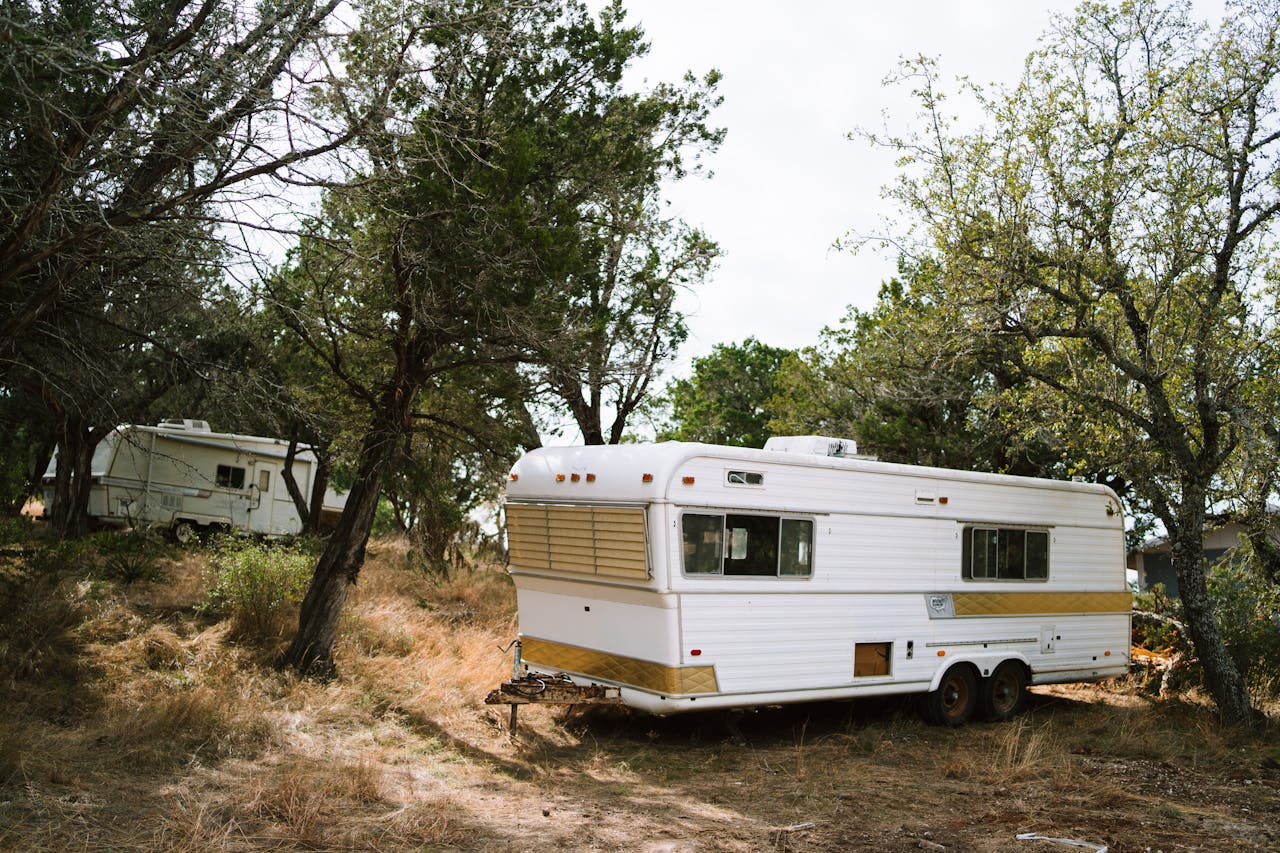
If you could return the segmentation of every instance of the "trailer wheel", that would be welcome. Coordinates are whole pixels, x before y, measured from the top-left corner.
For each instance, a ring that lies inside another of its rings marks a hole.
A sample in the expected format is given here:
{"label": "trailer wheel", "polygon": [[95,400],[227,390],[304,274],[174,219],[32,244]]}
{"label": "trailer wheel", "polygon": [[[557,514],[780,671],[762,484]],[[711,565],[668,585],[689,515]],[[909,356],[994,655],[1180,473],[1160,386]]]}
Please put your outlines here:
{"label": "trailer wheel", "polygon": [[183,520],[178,522],[173,525],[172,532],[174,539],[181,544],[189,544],[196,541],[199,537],[195,526],[192,522]]}
{"label": "trailer wheel", "polygon": [[926,722],[951,727],[961,726],[971,718],[977,705],[977,680],[971,667],[967,665],[957,665],[948,670],[944,675],[937,689],[923,694],[921,701],[921,712]]}
{"label": "trailer wheel", "polygon": [[1000,663],[991,676],[983,681],[980,692],[980,712],[983,719],[990,721],[1006,721],[1017,715],[1022,709],[1026,699],[1027,676],[1023,666],[1019,661],[1009,660]]}

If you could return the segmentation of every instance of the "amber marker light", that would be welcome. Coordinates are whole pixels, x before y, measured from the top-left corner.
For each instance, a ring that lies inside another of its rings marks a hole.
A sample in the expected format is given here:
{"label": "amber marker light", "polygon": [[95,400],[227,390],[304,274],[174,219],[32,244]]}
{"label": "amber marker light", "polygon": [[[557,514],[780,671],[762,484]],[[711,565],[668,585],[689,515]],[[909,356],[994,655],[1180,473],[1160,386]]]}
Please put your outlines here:
{"label": "amber marker light", "polygon": [[512,482],[518,481],[519,475],[515,473],[511,473],[509,476],[509,480]]}
{"label": "amber marker light", "polygon": [[581,478],[579,474],[575,473],[571,475],[571,482],[579,482]]}
{"label": "amber marker light", "polygon": [[1104,656],[1107,657],[1111,656],[1111,652],[1108,650],[1106,651],[1104,651]]}
{"label": "amber marker light", "polygon": [[564,482],[566,478],[564,474],[557,474],[555,480],[556,478],[556,482]]}
{"label": "amber marker light", "polygon": [[948,497],[942,495],[939,499],[939,504],[944,505],[948,504]]}
{"label": "amber marker light", "polygon": [[588,473],[586,476],[586,482],[590,483],[596,481],[596,475],[592,473]]}
{"label": "amber marker light", "polygon": [[695,478],[692,476],[686,476],[682,478],[682,483],[685,485],[693,485],[695,482]]}
{"label": "amber marker light", "polygon": [[655,477],[650,473],[646,473],[642,475],[642,483],[652,483]]}
{"label": "amber marker light", "polygon": [[940,650],[936,653],[938,657],[943,657],[947,654],[945,650]]}

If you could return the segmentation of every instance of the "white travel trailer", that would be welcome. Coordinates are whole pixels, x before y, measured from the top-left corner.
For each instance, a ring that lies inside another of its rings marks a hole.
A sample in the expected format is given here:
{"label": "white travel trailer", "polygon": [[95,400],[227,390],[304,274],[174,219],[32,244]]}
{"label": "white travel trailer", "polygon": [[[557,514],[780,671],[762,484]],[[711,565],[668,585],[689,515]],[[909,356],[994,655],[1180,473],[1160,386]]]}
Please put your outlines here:
{"label": "white travel trailer", "polygon": [[[188,541],[205,529],[227,529],[273,536],[294,535],[302,530],[302,522],[281,475],[289,443],[275,438],[212,432],[206,421],[172,418],[154,426],[122,425],[105,437],[95,450],[92,462],[88,514],[95,523],[111,526],[153,525],[171,529],[179,541]],[[315,457],[310,451],[298,450],[291,467],[300,491],[309,499],[315,471]],[[323,512],[340,512],[345,499],[329,489],[325,496]],[[46,507],[50,505],[57,462],[54,458],[44,478]]]}
{"label": "white travel trailer", "polygon": [[684,443],[542,449],[527,454],[512,468],[506,498],[510,572],[517,587],[522,663],[534,677],[563,674],[578,684],[617,687],[625,704],[659,714],[709,708],[733,708],[895,693],[923,693],[922,710],[935,722],[958,726],[976,713],[987,719],[1006,719],[1021,709],[1027,685],[1098,680],[1125,673],[1129,657],[1131,596],[1125,578],[1123,520],[1118,497],[1105,486],[892,464],[851,457],[852,441],[817,437],[772,438],[763,450]]}

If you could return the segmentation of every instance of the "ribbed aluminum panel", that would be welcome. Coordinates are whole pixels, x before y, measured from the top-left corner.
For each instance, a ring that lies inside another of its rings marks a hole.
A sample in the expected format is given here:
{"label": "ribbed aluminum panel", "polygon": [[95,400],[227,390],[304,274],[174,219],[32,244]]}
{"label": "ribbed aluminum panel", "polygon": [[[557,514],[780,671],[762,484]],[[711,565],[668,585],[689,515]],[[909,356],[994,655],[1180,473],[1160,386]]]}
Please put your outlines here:
{"label": "ribbed aluminum panel", "polygon": [[602,576],[626,580],[645,580],[648,576],[645,535],[644,510],[640,508],[529,504],[509,504],[506,508],[510,568],[516,571],[552,572]]}

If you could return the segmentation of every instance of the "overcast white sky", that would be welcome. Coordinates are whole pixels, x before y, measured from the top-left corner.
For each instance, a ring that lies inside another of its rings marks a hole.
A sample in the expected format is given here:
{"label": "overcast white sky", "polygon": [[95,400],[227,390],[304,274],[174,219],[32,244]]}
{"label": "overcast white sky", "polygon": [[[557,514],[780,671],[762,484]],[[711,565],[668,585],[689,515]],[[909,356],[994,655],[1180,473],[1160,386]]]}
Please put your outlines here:
{"label": "overcast white sky", "polygon": [[692,333],[672,373],[686,376],[691,359],[706,354],[715,343],[738,342],[751,335],[769,344],[792,348],[815,343],[822,326],[836,324],[849,304],[870,309],[882,281],[894,272],[894,261],[867,248],[855,255],[830,248],[845,232],[882,233],[881,219],[893,211],[880,191],[895,175],[892,155],[846,136],[854,128],[883,128],[904,129],[916,113],[905,87],[881,85],[903,56],[938,56],[945,81],[962,74],[979,83],[1016,81],[1025,57],[1049,24],[1052,13],[1072,10],[1075,0],[916,0],[909,2],[714,0],[625,0],[631,22],[641,22],[651,44],[650,55],[635,67],[636,80],[675,81],[686,71],[721,70],[724,103],[712,119],[729,132],[720,151],[710,159],[713,179],[688,179],[669,191],[675,212],[719,242],[725,255],[709,283],[682,299]]}

